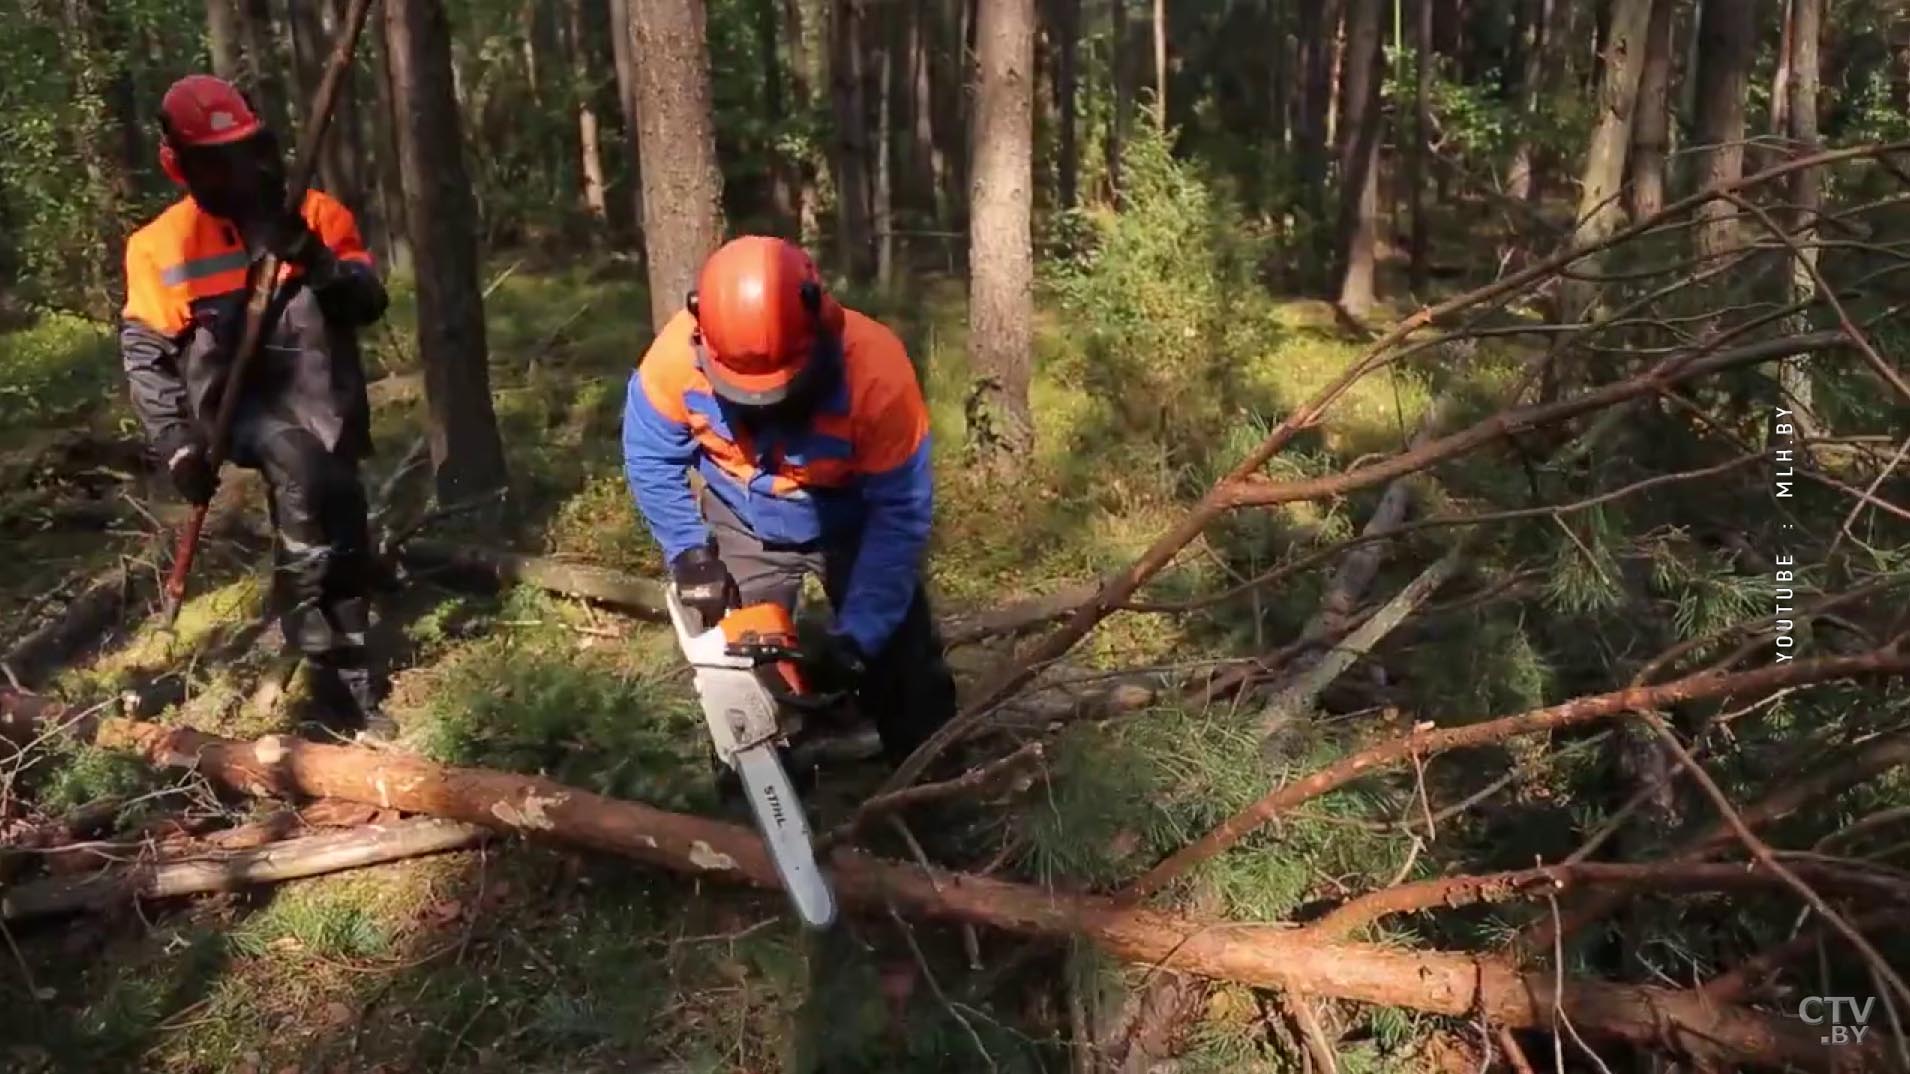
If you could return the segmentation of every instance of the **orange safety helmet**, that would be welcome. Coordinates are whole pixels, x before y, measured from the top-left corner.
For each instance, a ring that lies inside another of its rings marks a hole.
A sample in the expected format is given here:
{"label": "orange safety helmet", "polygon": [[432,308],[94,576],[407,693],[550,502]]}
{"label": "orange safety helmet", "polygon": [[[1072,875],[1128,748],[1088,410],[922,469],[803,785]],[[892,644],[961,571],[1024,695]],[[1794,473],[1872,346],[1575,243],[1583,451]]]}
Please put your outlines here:
{"label": "orange safety helmet", "polygon": [[230,144],[255,136],[263,130],[263,124],[242,93],[228,82],[210,75],[194,74],[179,79],[165,93],[160,106],[160,122],[164,135],[158,152],[162,169],[171,180],[182,186],[186,183],[177,150]]}
{"label": "orange safety helmet", "polygon": [[824,290],[820,275],[810,257],[795,244],[768,236],[743,236],[728,242],[708,258],[686,303],[696,321],[701,365],[714,390],[728,400],[748,406],[770,406],[786,399],[821,345],[840,336],[843,316],[841,308]]}

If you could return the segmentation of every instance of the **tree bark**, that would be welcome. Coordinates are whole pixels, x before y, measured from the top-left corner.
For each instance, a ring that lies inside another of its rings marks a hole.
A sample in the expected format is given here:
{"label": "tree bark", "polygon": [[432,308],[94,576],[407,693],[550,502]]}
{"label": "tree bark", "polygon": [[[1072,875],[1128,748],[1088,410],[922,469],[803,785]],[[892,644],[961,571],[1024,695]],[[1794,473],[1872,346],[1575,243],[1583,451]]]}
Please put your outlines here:
{"label": "tree bark", "polygon": [[259,848],[195,856],[192,860],[142,864],[126,869],[71,876],[56,876],[11,886],[0,899],[0,918],[15,920],[81,911],[99,911],[133,901],[241,889],[253,885],[281,882],[470,847],[491,837],[490,828],[435,818],[422,818],[285,840]]}
{"label": "tree bark", "polygon": [[[790,50],[790,79],[795,108],[807,119],[815,110],[814,88],[821,82],[820,62],[823,50],[812,43],[816,20],[805,13],[815,0],[782,0],[785,37]],[[805,155],[794,163],[797,173],[797,186],[795,212],[799,237],[807,248],[819,243],[821,232],[818,217],[820,199],[817,183],[818,167],[813,155]]]}
{"label": "tree bark", "polygon": [[[1756,4],[1751,0],[1705,0],[1697,72],[1698,91],[1694,141],[1697,148],[1696,189],[1703,190],[1731,182],[1743,175],[1746,87],[1756,43]],[[1718,256],[1740,246],[1736,208],[1730,203],[1716,198],[1697,209],[1700,222],[1694,235],[1699,256]]]}
{"label": "tree bark", "polygon": [[796,214],[795,162],[784,153],[781,144],[788,121],[788,109],[784,93],[785,85],[779,50],[781,15],[777,0],[753,0],[752,14],[763,88],[763,107],[770,167],[770,190],[771,210],[779,222],[793,222]]}
{"label": "tree bark", "polygon": [[251,95],[255,108],[266,123],[280,131],[287,130],[289,119],[284,82],[280,74],[284,67],[273,22],[270,0],[236,0],[241,34],[244,43],[246,67],[241,87]]}
{"label": "tree bark", "polygon": [[969,357],[974,383],[968,406],[968,446],[988,464],[1024,461],[1035,437],[1028,394],[1031,371],[1033,299],[1032,218],[1032,73],[1035,17],[1033,0],[982,0],[978,9],[979,69],[971,192]]}
{"label": "tree bark", "polygon": [[865,281],[870,278],[874,251],[869,217],[871,164],[862,49],[864,11],[863,0],[831,0],[830,78],[835,130],[835,173],[838,258],[853,280]]}
{"label": "tree bark", "polygon": [[1424,187],[1426,162],[1431,153],[1431,102],[1432,84],[1433,0],[1417,0],[1414,48],[1416,67],[1414,136],[1405,180],[1409,188],[1412,220],[1410,286],[1415,295],[1424,294],[1428,281],[1429,238]]}
{"label": "tree bark", "polygon": [[239,17],[232,0],[206,0],[208,43],[214,75],[235,84],[242,82],[243,61],[242,36]]}
{"label": "tree bark", "polygon": [[[1034,937],[1082,936],[1122,961],[1259,986],[1485,1020],[1509,1027],[1549,1027],[1561,1010],[1579,1032],[1670,1047],[1727,1066],[1785,1061],[1816,1070],[1860,1071],[1884,1062],[1884,1041],[1829,1050],[1809,1031],[1777,1017],[1710,1003],[1696,992],[1558,978],[1550,971],[1522,975],[1500,960],[1317,939],[1300,929],[1232,928],[1119,905],[1111,900],[893,862],[841,849],[830,857],[830,881],[846,905],[897,909],[936,919],[976,924]],[[272,736],[247,744],[183,729],[116,719],[103,722],[100,745],[136,751],[158,765],[189,766],[222,784],[251,794],[332,797],[458,820],[498,830],[612,853],[692,876],[777,889],[781,883],[757,833],[743,827],[603,797],[536,777],[441,766],[411,756]]]}
{"label": "tree bark", "polygon": [[1790,87],[1795,56],[1794,33],[1797,17],[1793,0],[1781,0],[1780,37],[1775,58],[1770,105],[1770,133],[1781,136],[1789,135]]}
{"label": "tree bark", "polygon": [[1669,146],[1670,120],[1669,98],[1674,0],[1654,0],[1646,38],[1646,50],[1638,95],[1638,114],[1635,122],[1631,150],[1631,212],[1635,219],[1656,214],[1665,204],[1666,162]]}
{"label": "tree bark", "polygon": [[372,147],[377,198],[381,209],[382,230],[386,239],[385,258],[392,272],[409,270],[413,262],[404,203],[404,194],[398,147],[399,119],[392,92],[388,48],[381,20],[373,19],[365,30],[371,50],[372,113],[367,124],[371,137],[366,144]]}
{"label": "tree bark", "polygon": [[[318,173],[321,188],[357,211],[362,205],[362,193],[358,175],[353,71],[347,69],[345,82],[340,86],[328,132],[319,152]],[[332,8],[331,0],[320,3],[292,1],[286,6],[297,89],[293,96],[299,123],[309,125],[313,118],[306,113],[324,72],[334,36],[326,27],[326,16]]]}
{"label": "tree bark", "polygon": [[450,32],[442,0],[386,0],[383,6],[389,69],[396,112],[399,168],[416,271],[419,350],[425,377],[431,456],[438,501],[452,505],[505,486],[508,477],[489,387],[485,328],[479,279],[476,208],[462,157],[461,123],[452,84]]}
{"label": "tree bark", "polygon": [[1154,0],[1152,24],[1156,100],[1155,98],[1156,121],[1163,129],[1167,126],[1168,90],[1167,53],[1167,34],[1165,0]]}
{"label": "tree bark", "polygon": [[[1624,212],[1618,196],[1622,186],[1646,50],[1646,40],[1653,0],[1613,0],[1603,67],[1596,90],[1597,119],[1589,143],[1581,176],[1581,194],[1572,244],[1578,249],[1600,242],[1623,225]],[[1586,316],[1595,291],[1582,281],[1568,281],[1561,289],[1562,320],[1576,322]]]}
{"label": "tree bark", "polygon": [[1118,198],[1121,182],[1121,156],[1129,135],[1134,96],[1131,53],[1129,47],[1128,0],[1109,0],[1111,26],[1109,63],[1113,92],[1113,100],[1106,143],[1106,164],[1111,196]]}
{"label": "tree bark", "polygon": [[941,219],[947,184],[946,158],[935,132],[934,64],[931,55],[933,7],[926,4],[913,4],[908,9],[908,42],[911,114],[911,159],[912,183],[920,196],[918,201],[930,210],[932,218]]}
{"label": "tree bark", "polygon": [[1057,205],[1064,210],[1073,208],[1077,202],[1078,173],[1079,165],[1077,141],[1077,64],[1080,30],[1080,0],[1053,0],[1055,45],[1054,88],[1058,124],[1056,153]]}
{"label": "tree bark", "polygon": [[594,244],[601,236],[608,219],[605,175],[601,147],[600,123],[593,103],[596,79],[592,69],[589,39],[586,35],[583,0],[566,0],[566,9],[572,90],[576,99],[580,169],[584,207],[593,226],[591,240]]}
{"label": "tree bark", "polygon": [[[1298,15],[1299,77],[1301,81],[1296,140],[1295,169],[1302,204],[1315,221],[1322,223],[1327,219],[1328,159],[1328,114],[1332,92],[1330,82],[1333,46],[1342,0],[1299,0]],[[1307,277],[1316,284],[1324,274],[1320,268],[1320,246],[1316,245],[1310,253]]]}
{"label": "tree bark", "polygon": [[653,330],[659,331],[681,309],[703,261],[719,246],[723,232],[721,176],[716,157],[704,0],[630,0],[634,27],[634,55],[643,58],[636,79],[643,170],[642,189]]}
{"label": "tree bark", "polygon": [[1336,251],[1338,304],[1351,316],[1360,317],[1374,306],[1377,233],[1378,173],[1381,116],[1380,101],[1380,0],[1349,0],[1346,54],[1340,91],[1345,113],[1339,132],[1339,210]]}
{"label": "tree bark", "polygon": [[609,0],[610,34],[623,136],[623,149],[631,185],[627,203],[631,214],[632,234],[637,240],[637,248],[641,253],[644,215],[639,144],[640,124],[636,99],[633,32],[634,28],[629,5],[634,0]]}
{"label": "tree bark", "polygon": [[872,212],[875,243],[875,281],[880,291],[887,293],[893,284],[895,247],[894,224],[894,131],[893,127],[896,65],[894,59],[893,9],[888,9],[878,22],[876,35],[875,90],[878,96],[875,134]]}
{"label": "tree bark", "polygon": [[[1785,32],[1790,44],[1787,119],[1789,137],[1797,154],[1807,156],[1822,150],[1818,121],[1822,32],[1825,0],[1788,0],[1790,19]],[[1790,199],[1795,209],[1798,253],[1793,260],[1790,278],[1791,299],[1798,303],[1815,295],[1818,251],[1816,224],[1822,198],[1818,168],[1802,168],[1790,177]],[[1780,387],[1789,400],[1788,407],[1797,411],[1795,424],[1808,433],[1817,426],[1808,360],[1800,358],[1782,362],[1779,373]],[[1800,333],[1809,329],[1809,317],[1801,314],[1790,323],[1791,331]]]}

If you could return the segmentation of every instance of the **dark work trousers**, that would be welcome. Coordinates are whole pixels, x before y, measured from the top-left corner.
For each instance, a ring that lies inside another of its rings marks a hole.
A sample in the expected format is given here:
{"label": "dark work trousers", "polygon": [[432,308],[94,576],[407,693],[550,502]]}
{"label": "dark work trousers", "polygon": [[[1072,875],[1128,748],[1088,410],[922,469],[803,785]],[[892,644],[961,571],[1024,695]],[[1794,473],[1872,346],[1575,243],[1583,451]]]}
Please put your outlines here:
{"label": "dark work trousers", "polygon": [[[924,588],[918,583],[907,613],[881,653],[864,654],[868,663],[855,700],[860,713],[873,719],[889,762],[898,763],[955,715],[957,701],[954,679],[943,657],[943,647]],[[858,542],[818,542],[800,545],[770,544],[759,539],[722,500],[706,489],[701,496],[701,509],[716,538],[718,555],[734,579],[744,604],[772,601],[794,612],[805,575],[819,575],[832,608],[839,609],[855,559]]]}
{"label": "dark work trousers", "polygon": [[246,463],[257,464],[268,487],[268,504],[275,537],[272,597],[287,645],[306,657],[318,671],[342,674],[346,679],[363,679],[370,669],[365,639],[370,625],[371,546],[365,497],[354,458],[327,450],[317,436],[299,423],[269,413],[250,417],[237,431]]}

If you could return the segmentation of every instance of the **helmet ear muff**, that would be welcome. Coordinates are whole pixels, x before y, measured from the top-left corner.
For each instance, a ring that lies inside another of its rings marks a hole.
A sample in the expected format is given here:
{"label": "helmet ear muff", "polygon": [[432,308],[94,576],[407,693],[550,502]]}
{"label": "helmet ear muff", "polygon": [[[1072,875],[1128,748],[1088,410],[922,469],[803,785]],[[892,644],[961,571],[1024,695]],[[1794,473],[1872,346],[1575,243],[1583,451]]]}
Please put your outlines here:
{"label": "helmet ear muff", "polygon": [[161,168],[165,175],[176,185],[182,188],[186,186],[185,177],[176,152],[171,145],[162,140],[158,152],[158,157]]}

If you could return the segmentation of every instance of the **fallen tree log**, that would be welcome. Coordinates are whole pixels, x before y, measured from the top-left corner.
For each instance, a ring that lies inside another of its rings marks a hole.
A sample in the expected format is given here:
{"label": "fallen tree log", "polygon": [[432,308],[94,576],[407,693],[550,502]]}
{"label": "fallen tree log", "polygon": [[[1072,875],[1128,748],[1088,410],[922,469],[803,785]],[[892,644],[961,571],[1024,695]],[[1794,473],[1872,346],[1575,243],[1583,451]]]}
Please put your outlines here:
{"label": "fallen tree log", "polygon": [[420,818],[270,843],[260,847],[71,877],[58,876],[11,886],[0,897],[0,918],[16,920],[87,910],[100,910],[137,899],[144,900],[220,891],[313,876],[472,846],[494,834],[486,827],[435,818]]}
{"label": "fallen tree log", "polygon": [[[1824,1071],[1877,1070],[1887,1061],[1884,1041],[1832,1049],[1804,1027],[1742,1008],[1713,1005],[1689,991],[1588,981],[1557,981],[1552,973],[1523,974],[1504,961],[1446,952],[1418,952],[1320,939],[1292,926],[1199,921],[1086,896],[878,859],[843,848],[830,857],[830,874],[845,904],[901,910],[1031,936],[1083,936],[1119,959],[1216,979],[1489,1021],[1512,1027],[1550,1028],[1558,1010],[1582,1033],[1680,1050],[1732,1068],[1784,1064]],[[613,853],[678,872],[775,889],[780,885],[758,834],[740,826],[609,798],[535,777],[442,765],[397,753],[271,737],[248,743],[133,720],[109,719],[100,726],[99,744],[133,750],[161,766],[188,766],[225,785],[256,795],[335,797],[439,816]]]}
{"label": "fallen tree log", "polygon": [[55,617],[21,638],[0,659],[15,680],[25,686],[36,687],[73,655],[98,641],[121,618],[127,606],[142,601],[156,589],[151,573],[118,565],[99,574]]}
{"label": "fallen tree log", "polygon": [[668,613],[664,588],[660,583],[623,572],[539,556],[529,556],[466,545],[416,539],[405,542],[397,553],[401,563],[412,570],[511,584],[525,584],[611,606],[640,617],[667,621]]}
{"label": "fallen tree log", "polygon": [[[585,599],[644,618],[667,621],[665,587],[660,581],[622,571],[539,556],[519,554],[481,547],[413,538],[399,544],[397,559],[410,570],[442,576],[447,582],[529,585],[562,595]],[[1012,636],[1069,614],[1098,590],[1092,583],[1067,587],[1052,594],[983,611],[947,616],[940,624],[944,646],[950,648],[1001,636]]]}

